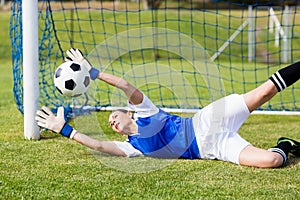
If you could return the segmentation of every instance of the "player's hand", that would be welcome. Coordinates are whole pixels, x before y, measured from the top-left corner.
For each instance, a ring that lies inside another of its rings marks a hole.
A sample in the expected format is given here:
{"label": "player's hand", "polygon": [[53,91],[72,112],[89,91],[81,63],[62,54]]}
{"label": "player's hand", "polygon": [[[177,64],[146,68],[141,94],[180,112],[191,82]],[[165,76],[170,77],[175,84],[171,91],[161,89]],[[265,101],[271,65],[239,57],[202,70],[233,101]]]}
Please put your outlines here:
{"label": "player's hand", "polygon": [[57,112],[57,116],[54,115],[48,107],[43,106],[42,109],[37,111],[36,114],[35,120],[37,121],[38,126],[48,129],[57,133],[59,133],[66,137],[71,138],[75,135],[76,131],[68,124],[66,122],[64,118],[64,109],[63,107],[59,107]]}
{"label": "player's hand", "polygon": [[88,69],[89,72],[92,68],[92,66],[87,59],[83,56],[82,52],[78,49],[77,49],[72,48],[68,50],[67,49],[66,54],[69,56],[65,58],[65,61],[73,61],[78,62],[82,65]]}
{"label": "player's hand", "polygon": [[83,56],[82,52],[78,49],[70,48],[72,49],[67,50],[66,53],[69,56],[65,58],[65,61],[74,61],[79,63],[88,69],[88,70],[90,74],[91,79],[94,80],[98,77],[99,71],[99,70],[93,67],[92,66],[88,60]]}

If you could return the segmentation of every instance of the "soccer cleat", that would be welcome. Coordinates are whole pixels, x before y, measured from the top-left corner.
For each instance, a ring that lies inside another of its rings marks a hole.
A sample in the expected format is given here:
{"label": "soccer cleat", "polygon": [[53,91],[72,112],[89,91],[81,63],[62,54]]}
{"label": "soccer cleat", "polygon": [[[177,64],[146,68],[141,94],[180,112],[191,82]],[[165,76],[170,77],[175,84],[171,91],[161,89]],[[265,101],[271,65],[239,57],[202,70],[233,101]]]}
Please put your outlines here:
{"label": "soccer cleat", "polygon": [[292,146],[292,147],[290,152],[294,155],[300,157],[300,142],[294,140],[289,138],[282,137],[277,140],[277,144],[284,142],[289,142]]}

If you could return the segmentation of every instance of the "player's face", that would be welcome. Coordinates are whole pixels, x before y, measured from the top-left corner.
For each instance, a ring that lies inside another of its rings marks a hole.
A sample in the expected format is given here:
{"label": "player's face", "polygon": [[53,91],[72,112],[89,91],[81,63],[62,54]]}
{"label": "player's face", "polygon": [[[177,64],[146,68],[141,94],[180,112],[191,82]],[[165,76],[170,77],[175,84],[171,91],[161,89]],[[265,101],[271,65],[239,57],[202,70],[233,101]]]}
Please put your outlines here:
{"label": "player's face", "polygon": [[113,130],[114,131],[122,135],[128,135],[132,134],[135,126],[136,126],[134,121],[132,118],[132,113],[130,112],[125,113],[121,111],[114,111],[109,117],[109,123],[111,127]]}

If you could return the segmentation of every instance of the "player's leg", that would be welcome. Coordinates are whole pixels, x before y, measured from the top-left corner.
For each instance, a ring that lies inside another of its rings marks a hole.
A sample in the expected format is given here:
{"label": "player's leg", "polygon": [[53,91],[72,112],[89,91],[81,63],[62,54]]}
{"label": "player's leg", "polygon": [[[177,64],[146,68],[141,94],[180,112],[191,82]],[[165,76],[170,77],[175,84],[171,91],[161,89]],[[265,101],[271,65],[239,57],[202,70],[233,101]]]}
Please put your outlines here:
{"label": "player's leg", "polygon": [[300,62],[298,62],[281,69],[277,72],[272,75],[269,80],[257,88],[251,91],[244,94],[245,101],[247,106],[248,106],[249,111],[251,112],[259,107],[269,100],[278,92],[279,92],[293,84],[300,78]]}
{"label": "player's leg", "polygon": [[267,168],[281,167],[284,163],[284,159],[282,155],[281,157],[281,154],[274,152],[262,149],[249,145],[243,149],[240,154],[239,159],[239,164],[245,166],[249,166]]}
{"label": "player's leg", "polygon": [[244,96],[245,102],[249,110],[249,112],[251,112],[263,105],[264,103],[268,101],[278,92],[275,86],[271,80],[269,80],[267,81],[258,87],[254,89],[249,92],[245,93]]}
{"label": "player's leg", "polygon": [[278,167],[282,166],[286,163],[288,156],[289,152],[299,157],[300,155],[300,142],[294,140],[289,138],[285,138],[283,137],[278,139],[277,144],[276,146],[267,150],[262,149],[249,145],[242,150],[239,156],[239,164],[247,166],[262,167]]}

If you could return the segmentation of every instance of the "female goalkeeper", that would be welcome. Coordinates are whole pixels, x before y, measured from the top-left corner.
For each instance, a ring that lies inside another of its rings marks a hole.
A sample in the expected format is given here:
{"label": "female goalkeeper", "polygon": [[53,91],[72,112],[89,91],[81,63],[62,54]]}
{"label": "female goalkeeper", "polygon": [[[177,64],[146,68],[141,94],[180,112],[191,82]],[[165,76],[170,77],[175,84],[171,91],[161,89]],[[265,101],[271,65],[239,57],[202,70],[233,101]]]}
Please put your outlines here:
{"label": "female goalkeeper", "polygon": [[122,90],[128,98],[128,105],[135,113],[124,110],[117,110],[111,113],[108,120],[111,127],[114,131],[122,135],[126,135],[128,139],[124,142],[112,141],[100,141],[78,132],[69,125],[64,119],[63,107],[58,108],[57,117],[51,112],[49,108],[44,107],[36,113],[36,120],[39,126],[61,134],[66,137],[70,138],[90,148],[113,155],[129,157],[145,155],[146,156],[161,158],[211,159],[216,159],[230,162],[245,166],[250,166],[267,168],[271,168],[283,166],[287,160],[288,152],[300,157],[300,143],[294,140],[287,138],[279,138],[275,147],[266,150],[254,147],[237,133],[239,129],[250,113],[272,98],[276,93],[293,84],[300,78],[300,61],[280,70],[270,77],[265,83],[251,91],[241,95],[233,94],[215,101],[199,111],[192,118],[184,118],[170,114],[156,107],[147,96],[125,80],[119,77],[99,71],[91,66],[78,49],[71,49],[67,51],[68,60],[76,61],[80,63],[88,69],[93,80],[99,79]]}

